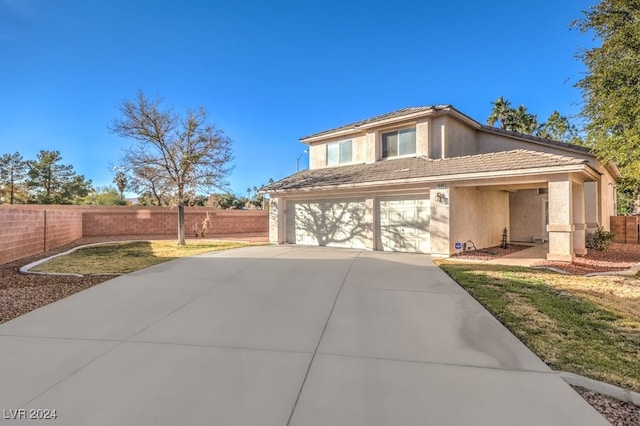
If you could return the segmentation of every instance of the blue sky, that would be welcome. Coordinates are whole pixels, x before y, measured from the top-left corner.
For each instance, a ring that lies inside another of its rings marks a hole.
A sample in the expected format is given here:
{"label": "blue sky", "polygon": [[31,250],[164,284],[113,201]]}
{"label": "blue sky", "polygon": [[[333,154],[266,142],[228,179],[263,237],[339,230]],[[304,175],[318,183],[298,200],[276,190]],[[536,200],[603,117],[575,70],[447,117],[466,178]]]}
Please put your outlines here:
{"label": "blue sky", "polygon": [[485,122],[494,99],[503,95],[515,105],[523,104],[543,122],[554,109],[568,116],[580,112],[581,93],[573,86],[583,75],[584,65],[574,57],[578,49],[594,45],[591,37],[568,26],[595,2],[590,0],[464,0],[454,1],[412,0],[385,1],[369,0],[278,1],[196,0],[0,0],[0,154],[17,151],[30,160],[42,149],[60,151],[65,162],[98,186],[112,185],[113,167],[128,142],[108,132],[109,123],[118,116],[117,103],[141,90],[151,97],[160,96],[177,111],[202,105],[209,111],[211,121],[234,141],[235,168],[229,179],[233,192],[244,196],[247,189],[294,173],[299,155],[302,168],[309,164],[299,137],[409,106],[449,104],[480,122]]}

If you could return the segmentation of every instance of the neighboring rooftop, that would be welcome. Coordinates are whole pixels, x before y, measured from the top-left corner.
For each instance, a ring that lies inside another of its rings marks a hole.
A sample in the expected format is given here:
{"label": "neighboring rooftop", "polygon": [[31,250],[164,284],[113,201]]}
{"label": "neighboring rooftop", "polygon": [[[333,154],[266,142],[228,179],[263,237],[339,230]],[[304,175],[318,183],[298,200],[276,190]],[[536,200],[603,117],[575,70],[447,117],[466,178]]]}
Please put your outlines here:
{"label": "neighboring rooftop", "polygon": [[395,181],[405,179],[424,179],[455,175],[464,175],[507,171],[540,169],[567,166],[586,166],[588,161],[566,156],[519,149],[515,150],[442,159],[429,159],[423,156],[384,160],[369,164],[360,164],[322,168],[302,171],[266,186],[261,190],[265,192],[275,192],[345,185],[354,185],[366,183]]}

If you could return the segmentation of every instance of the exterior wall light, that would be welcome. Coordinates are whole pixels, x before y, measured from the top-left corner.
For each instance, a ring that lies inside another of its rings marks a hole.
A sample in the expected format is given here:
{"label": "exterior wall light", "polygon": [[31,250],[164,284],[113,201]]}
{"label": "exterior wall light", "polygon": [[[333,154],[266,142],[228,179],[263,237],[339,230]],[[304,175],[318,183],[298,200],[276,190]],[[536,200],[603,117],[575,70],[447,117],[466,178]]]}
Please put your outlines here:
{"label": "exterior wall light", "polygon": [[442,201],[443,195],[441,192],[437,192],[435,197],[435,201],[439,203],[443,202]]}

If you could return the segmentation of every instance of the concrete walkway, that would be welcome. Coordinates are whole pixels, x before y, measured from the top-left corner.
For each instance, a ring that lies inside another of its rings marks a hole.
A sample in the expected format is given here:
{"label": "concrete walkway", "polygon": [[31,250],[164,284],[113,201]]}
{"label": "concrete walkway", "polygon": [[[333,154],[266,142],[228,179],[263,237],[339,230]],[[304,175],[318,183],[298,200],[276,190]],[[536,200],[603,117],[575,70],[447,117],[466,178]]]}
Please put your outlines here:
{"label": "concrete walkway", "polygon": [[29,424],[9,417],[30,416],[30,409],[56,410],[57,418],[45,424],[76,425],[341,425],[605,425],[609,423],[425,256],[352,250],[275,246],[261,246],[219,252],[167,263],[112,280],[32,312],[0,326],[0,424]]}
{"label": "concrete walkway", "polygon": [[497,258],[484,262],[487,264],[492,264],[514,266],[524,266],[528,267],[533,265],[534,263],[546,260],[546,257],[549,250],[549,243],[543,243],[545,244],[540,244]]}

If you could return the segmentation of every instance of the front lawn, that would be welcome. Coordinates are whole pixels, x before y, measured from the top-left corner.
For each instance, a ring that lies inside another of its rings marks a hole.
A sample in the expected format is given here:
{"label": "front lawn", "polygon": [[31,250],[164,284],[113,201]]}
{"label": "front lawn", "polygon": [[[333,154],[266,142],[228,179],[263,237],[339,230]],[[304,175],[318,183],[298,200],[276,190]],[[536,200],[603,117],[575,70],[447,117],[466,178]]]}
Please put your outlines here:
{"label": "front lawn", "polygon": [[535,353],[553,369],[571,372],[640,392],[640,282],[639,278],[569,276],[536,269],[495,265],[471,264],[442,261],[440,267],[482,304]]}
{"label": "front lawn", "polygon": [[241,242],[217,241],[190,243],[183,246],[177,245],[175,241],[159,240],[139,241],[124,243],[112,243],[82,248],[70,254],[54,258],[31,269],[35,272],[58,273],[71,273],[83,275],[96,274],[121,274],[128,273],[157,264],[182,257],[213,251],[246,246],[251,244]]}

